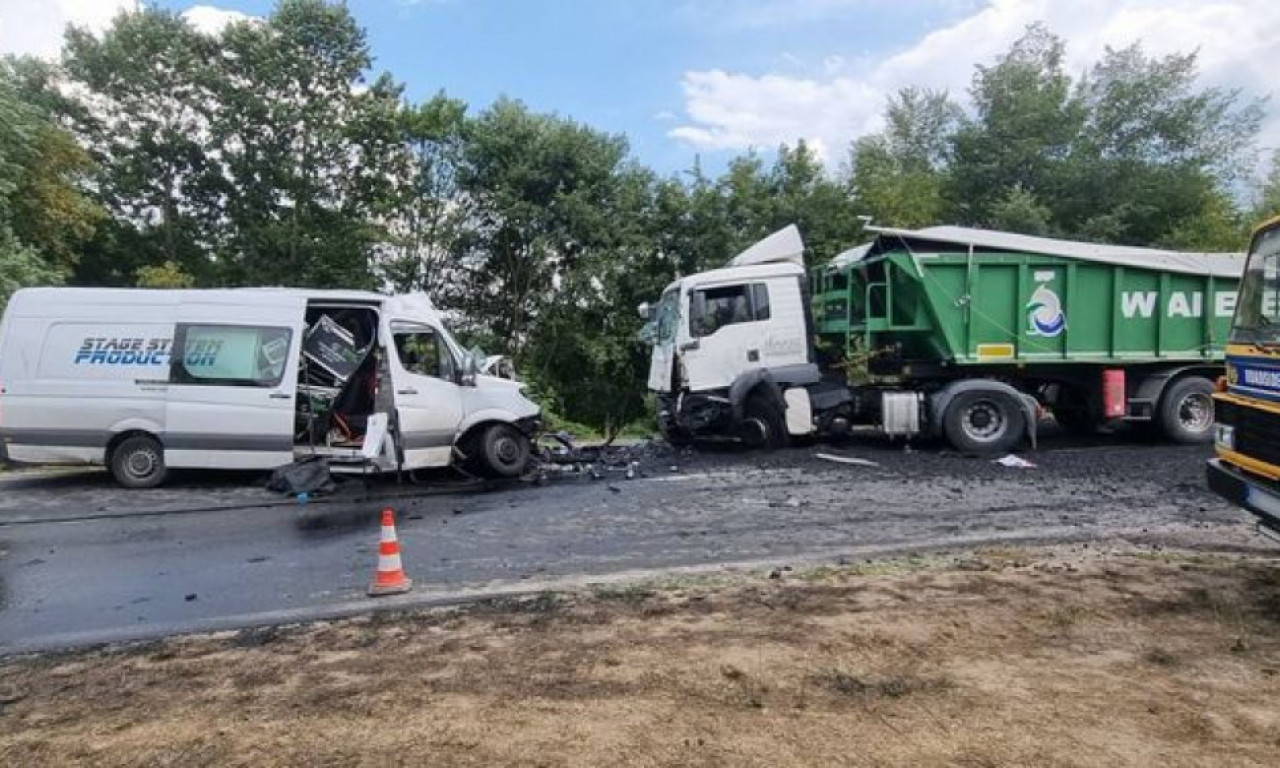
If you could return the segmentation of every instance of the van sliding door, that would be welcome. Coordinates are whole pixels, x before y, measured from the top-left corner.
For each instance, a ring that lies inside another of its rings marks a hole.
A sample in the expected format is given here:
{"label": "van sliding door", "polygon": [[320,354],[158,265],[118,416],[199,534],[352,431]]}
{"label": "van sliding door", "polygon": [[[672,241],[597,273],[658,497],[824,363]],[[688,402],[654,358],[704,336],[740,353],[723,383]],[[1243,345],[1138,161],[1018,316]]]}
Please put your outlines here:
{"label": "van sliding door", "polygon": [[169,380],[164,441],[166,463],[172,467],[247,469],[271,468],[291,462],[299,336],[284,317],[270,318],[256,324],[237,324],[222,322],[180,322],[176,328]]}

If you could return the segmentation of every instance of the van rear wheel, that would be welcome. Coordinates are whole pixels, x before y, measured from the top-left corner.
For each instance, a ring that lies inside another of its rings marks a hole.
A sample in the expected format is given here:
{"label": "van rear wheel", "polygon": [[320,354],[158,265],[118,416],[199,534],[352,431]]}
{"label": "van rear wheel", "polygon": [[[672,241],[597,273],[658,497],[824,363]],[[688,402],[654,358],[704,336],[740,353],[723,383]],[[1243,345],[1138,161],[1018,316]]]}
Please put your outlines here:
{"label": "van rear wheel", "polygon": [[123,487],[137,489],[153,488],[159,486],[167,476],[168,470],[164,460],[163,446],[154,438],[146,435],[135,435],[124,440],[113,450],[109,463],[110,469],[116,481]]}

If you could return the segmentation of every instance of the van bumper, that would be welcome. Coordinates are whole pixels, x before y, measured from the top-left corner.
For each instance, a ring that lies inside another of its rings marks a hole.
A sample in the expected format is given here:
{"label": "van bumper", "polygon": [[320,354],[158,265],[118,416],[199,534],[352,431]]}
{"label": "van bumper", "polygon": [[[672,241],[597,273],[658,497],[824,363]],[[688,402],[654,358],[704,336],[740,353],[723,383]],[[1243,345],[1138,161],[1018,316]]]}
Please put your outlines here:
{"label": "van bumper", "polygon": [[1274,534],[1280,534],[1280,488],[1274,488],[1262,481],[1247,476],[1240,470],[1215,458],[1207,462],[1207,481],[1210,489],[1227,500],[1245,509],[1258,518],[1258,523]]}

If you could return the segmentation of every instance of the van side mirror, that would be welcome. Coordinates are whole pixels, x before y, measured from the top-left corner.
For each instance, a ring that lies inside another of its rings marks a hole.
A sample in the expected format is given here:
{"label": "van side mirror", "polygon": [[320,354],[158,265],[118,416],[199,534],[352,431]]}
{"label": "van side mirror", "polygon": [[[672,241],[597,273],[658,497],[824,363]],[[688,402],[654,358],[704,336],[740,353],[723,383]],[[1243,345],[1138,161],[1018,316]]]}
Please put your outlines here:
{"label": "van side mirror", "polygon": [[467,386],[472,387],[476,386],[478,376],[484,356],[478,349],[474,349],[464,354],[459,381],[461,386]]}
{"label": "van side mirror", "polygon": [[643,302],[637,307],[637,311],[641,319],[647,321],[651,320],[653,312],[652,307],[649,302]]}

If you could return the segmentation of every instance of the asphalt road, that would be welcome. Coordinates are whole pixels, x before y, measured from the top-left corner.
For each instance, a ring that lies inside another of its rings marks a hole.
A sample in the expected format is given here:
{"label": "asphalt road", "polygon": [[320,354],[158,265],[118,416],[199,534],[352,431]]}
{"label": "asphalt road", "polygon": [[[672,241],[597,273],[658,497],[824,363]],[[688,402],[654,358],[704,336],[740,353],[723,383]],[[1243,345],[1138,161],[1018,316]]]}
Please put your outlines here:
{"label": "asphalt road", "polygon": [[[387,484],[344,498],[302,507],[261,490],[254,475],[193,473],[156,492],[117,490],[101,472],[0,474],[0,654],[341,615],[370,609],[365,593],[376,558],[378,510],[389,504],[397,510],[405,567],[416,583],[412,595],[386,599],[392,605],[451,601],[481,592],[523,591],[551,583],[678,567],[826,561],[1001,543],[1123,541],[1137,545],[1268,551],[1274,546],[1251,532],[1247,516],[1215,498],[1204,487],[1203,464],[1208,448],[1135,443],[1100,437],[1086,444],[1051,440],[1026,455],[1037,467],[1022,470],[935,450],[909,451],[882,443],[800,448],[773,454],[685,453],[638,448],[635,480],[619,470],[555,476],[542,486],[518,483],[482,492],[451,486],[452,479],[440,476],[428,495]],[[839,464],[815,458],[821,451],[865,458],[877,466]]]}

